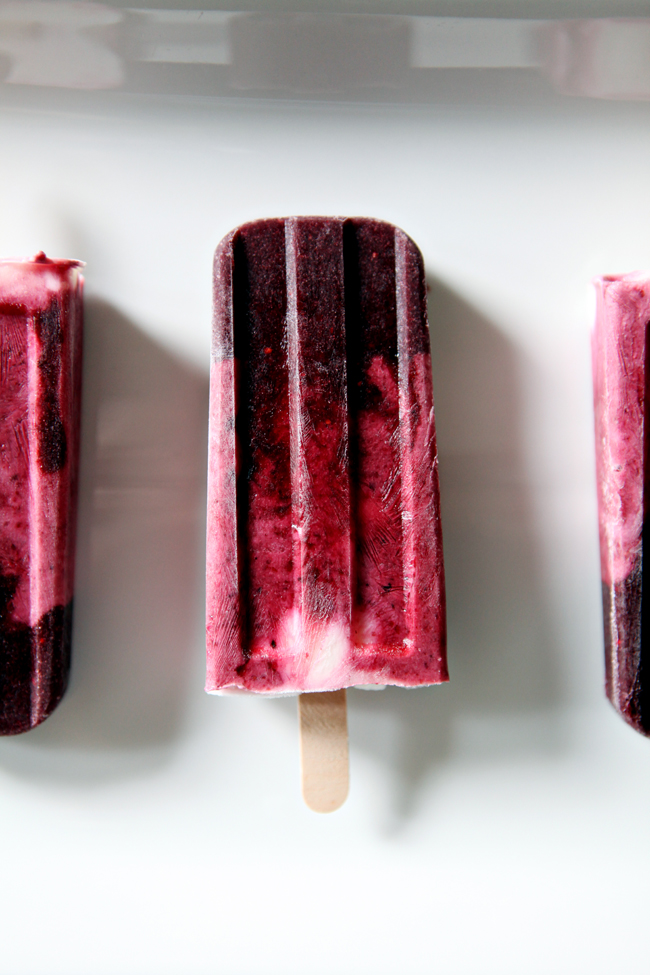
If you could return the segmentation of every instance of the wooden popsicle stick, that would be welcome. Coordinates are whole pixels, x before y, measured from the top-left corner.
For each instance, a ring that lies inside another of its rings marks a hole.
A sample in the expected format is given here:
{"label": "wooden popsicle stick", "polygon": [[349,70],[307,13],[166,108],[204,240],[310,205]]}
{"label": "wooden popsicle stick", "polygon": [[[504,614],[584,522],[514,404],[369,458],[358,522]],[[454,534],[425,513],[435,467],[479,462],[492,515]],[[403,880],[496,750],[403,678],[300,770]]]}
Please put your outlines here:
{"label": "wooden popsicle stick", "polygon": [[302,792],[305,803],[313,811],[322,813],[333,812],[345,802],[349,789],[349,762],[346,689],[328,692],[308,693],[299,695],[300,746],[302,778]]}

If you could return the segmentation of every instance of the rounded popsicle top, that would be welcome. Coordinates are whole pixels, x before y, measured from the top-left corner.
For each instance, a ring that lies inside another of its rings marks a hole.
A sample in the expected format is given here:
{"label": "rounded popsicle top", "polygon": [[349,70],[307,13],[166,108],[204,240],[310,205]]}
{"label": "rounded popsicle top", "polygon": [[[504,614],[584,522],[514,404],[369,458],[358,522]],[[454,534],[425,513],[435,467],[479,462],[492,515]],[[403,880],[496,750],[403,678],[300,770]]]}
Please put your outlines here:
{"label": "rounded popsicle top", "polygon": [[647,284],[650,279],[650,272],[637,270],[636,271],[623,273],[597,276],[594,280],[596,286],[602,285],[603,286],[618,282],[627,282],[632,283]]}
{"label": "rounded popsicle top", "polygon": [[[222,328],[223,322],[236,319],[237,296],[247,289],[247,267],[254,267],[259,286],[263,286],[265,301],[286,307],[287,297],[294,287],[289,268],[297,263],[310,279],[312,294],[318,292],[332,267],[332,259],[317,255],[329,253],[330,244],[339,253],[343,266],[343,293],[355,294],[359,282],[360,261],[364,266],[364,296],[375,295],[376,326],[364,336],[364,355],[371,357],[383,346],[385,309],[405,302],[418,309],[409,332],[409,354],[428,353],[427,298],[423,257],[415,242],[400,228],[386,221],[367,217],[321,216],[313,215],[265,218],[245,223],[235,228],[222,239],[215,251],[213,270],[214,303],[212,359],[229,358],[237,354],[233,347],[233,328]],[[396,287],[395,271],[398,264],[404,267],[400,288]],[[286,266],[280,275],[273,273],[273,268],[282,264]]]}
{"label": "rounded popsicle top", "polygon": [[283,226],[290,222],[307,222],[312,221],[316,223],[329,222],[333,224],[351,224],[359,227],[366,226],[383,227],[399,234],[408,244],[422,261],[420,249],[410,236],[400,228],[390,222],[370,217],[359,217],[312,215],[261,218],[257,220],[245,222],[232,230],[222,238],[215,251],[215,262],[221,252],[230,248],[235,237],[248,234],[248,232],[276,226]]}
{"label": "rounded popsicle top", "polygon": [[593,279],[598,301],[620,309],[629,308],[631,317],[635,319],[639,313],[638,303],[650,299],[650,272],[637,270],[632,272],[599,276]]}
{"label": "rounded popsicle top", "polygon": [[85,265],[82,261],[67,259],[49,259],[42,251],[30,258],[0,258],[0,292],[1,296],[0,309],[4,309],[4,314],[32,314],[47,307],[58,296],[62,296],[81,285],[83,281],[80,271]]}

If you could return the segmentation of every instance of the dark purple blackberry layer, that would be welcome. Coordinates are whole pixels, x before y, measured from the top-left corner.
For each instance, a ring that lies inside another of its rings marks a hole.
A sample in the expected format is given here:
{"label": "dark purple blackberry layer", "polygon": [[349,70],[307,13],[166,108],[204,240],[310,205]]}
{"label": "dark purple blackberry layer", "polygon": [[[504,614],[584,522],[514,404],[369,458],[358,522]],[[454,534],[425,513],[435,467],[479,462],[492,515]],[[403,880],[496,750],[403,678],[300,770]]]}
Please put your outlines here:
{"label": "dark purple blackberry layer", "polygon": [[646,574],[641,566],[627,578],[612,587],[602,584],[605,639],[606,687],[607,695],[616,709],[633,728],[643,734],[650,736],[650,609],[646,586]]}
{"label": "dark purple blackberry layer", "polygon": [[[56,606],[42,617],[34,627],[12,621],[9,612],[9,605],[17,580],[3,575],[0,579],[0,735],[12,735],[22,733],[39,724],[52,713],[64,695],[68,681],[70,667],[72,620],[72,601],[66,606]],[[37,709],[35,700],[37,682],[41,684]],[[39,673],[35,673],[34,665],[38,659]]]}

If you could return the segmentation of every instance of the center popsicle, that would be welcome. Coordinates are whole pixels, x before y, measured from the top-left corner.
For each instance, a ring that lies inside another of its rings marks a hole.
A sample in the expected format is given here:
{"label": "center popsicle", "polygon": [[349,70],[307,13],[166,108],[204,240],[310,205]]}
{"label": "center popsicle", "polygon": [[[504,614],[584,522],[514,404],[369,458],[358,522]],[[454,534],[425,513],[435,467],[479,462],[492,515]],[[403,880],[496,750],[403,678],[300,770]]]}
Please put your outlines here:
{"label": "center popsicle", "polygon": [[446,680],[444,590],[430,356],[422,259],[412,240],[392,225],[367,219],[291,218],[245,224],[223,240],[215,255],[208,514],[207,690],[214,693],[241,691],[278,694],[341,689],[356,684],[431,685]]}

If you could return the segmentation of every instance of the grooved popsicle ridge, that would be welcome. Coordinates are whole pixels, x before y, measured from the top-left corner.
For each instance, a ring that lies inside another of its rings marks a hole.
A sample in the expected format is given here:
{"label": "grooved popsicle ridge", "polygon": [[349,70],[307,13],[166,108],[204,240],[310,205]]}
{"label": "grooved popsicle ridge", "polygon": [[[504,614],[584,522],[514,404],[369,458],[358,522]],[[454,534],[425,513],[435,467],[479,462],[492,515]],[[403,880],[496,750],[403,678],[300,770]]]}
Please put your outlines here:
{"label": "grooved popsicle ridge", "polygon": [[215,308],[212,369],[208,520],[208,691],[249,690],[267,693],[332,690],[360,683],[418,685],[446,680],[444,594],[437,471],[425,285],[421,257],[408,237],[388,224],[365,219],[293,218],[247,224],[224,239],[215,256]]}

